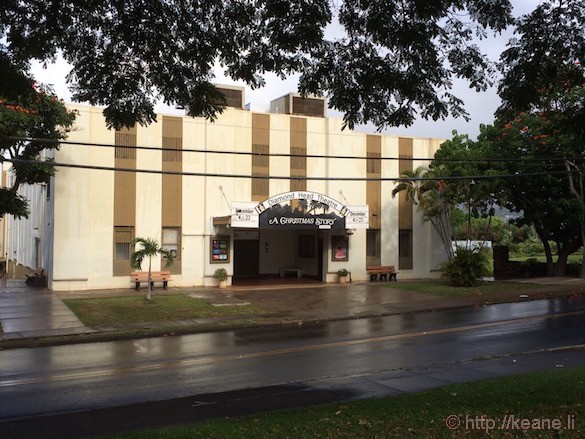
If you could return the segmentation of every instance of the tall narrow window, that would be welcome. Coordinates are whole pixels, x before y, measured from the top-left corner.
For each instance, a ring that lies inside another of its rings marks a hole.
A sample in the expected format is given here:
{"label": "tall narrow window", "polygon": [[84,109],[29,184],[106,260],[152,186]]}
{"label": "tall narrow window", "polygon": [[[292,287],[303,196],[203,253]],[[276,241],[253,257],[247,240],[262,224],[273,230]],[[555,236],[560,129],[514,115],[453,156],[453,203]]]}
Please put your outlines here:
{"label": "tall narrow window", "polygon": [[373,265],[381,265],[381,249],[380,230],[376,229],[368,229],[366,236],[366,261],[368,266]]}
{"label": "tall narrow window", "polygon": [[180,260],[180,228],[172,227],[166,227],[162,229],[162,248],[171,252],[176,260]]}
{"label": "tall narrow window", "polygon": [[401,269],[413,269],[413,256],[412,252],[413,248],[413,239],[412,230],[405,230],[401,229],[403,230],[399,230],[399,263]]}

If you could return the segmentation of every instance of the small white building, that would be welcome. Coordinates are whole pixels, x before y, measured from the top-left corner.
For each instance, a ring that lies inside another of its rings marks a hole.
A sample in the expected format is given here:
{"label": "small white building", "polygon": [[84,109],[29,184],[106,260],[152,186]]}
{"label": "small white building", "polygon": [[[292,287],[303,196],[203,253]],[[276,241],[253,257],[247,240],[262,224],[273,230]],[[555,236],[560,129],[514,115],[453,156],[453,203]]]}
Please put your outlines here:
{"label": "small white building", "polygon": [[[391,193],[402,170],[413,168],[413,157],[432,157],[442,140],[409,138],[342,130],[342,120],[326,117],[326,100],[289,94],[275,101],[269,114],[244,110],[243,88],[224,89],[229,107],[213,122],[200,118],[159,115],[156,124],[117,131],[107,129],[100,107],[74,106],[79,112],[74,129],[54,156],[58,172],[48,186],[23,187],[21,191],[30,201],[31,214],[28,220],[8,220],[6,250],[7,258],[34,269],[39,266],[47,271],[49,287],[55,290],[78,290],[129,287],[131,240],[136,237],[156,238],[165,248],[175,251],[171,286],[216,285],[213,273],[218,266],[226,268],[234,285],[241,279],[297,275],[325,282],[335,281],[338,268],[351,270],[353,281],[367,280],[367,265],[394,265],[401,278],[427,278],[444,258],[441,242],[429,223],[425,224],[402,194],[393,199]],[[164,263],[158,258],[153,269],[163,269]]]}

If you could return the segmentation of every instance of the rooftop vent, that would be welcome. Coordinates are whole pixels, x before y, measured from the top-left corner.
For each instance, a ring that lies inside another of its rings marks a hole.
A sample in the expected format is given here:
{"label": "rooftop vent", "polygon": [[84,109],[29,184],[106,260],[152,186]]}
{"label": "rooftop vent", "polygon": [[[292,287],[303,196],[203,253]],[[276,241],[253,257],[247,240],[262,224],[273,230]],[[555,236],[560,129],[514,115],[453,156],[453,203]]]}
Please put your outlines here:
{"label": "rooftop vent", "polygon": [[241,109],[244,109],[244,96],[245,88],[240,86],[220,85],[215,84],[217,90],[223,94],[226,100],[226,106],[229,107]]}
{"label": "rooftop vent", "polygon": [[302,97],[299,93],[289,93],[270,102],[270,112],[275,113],[310,116],[315,117],[326,117],[326,99],[321,97],[313,96]]}

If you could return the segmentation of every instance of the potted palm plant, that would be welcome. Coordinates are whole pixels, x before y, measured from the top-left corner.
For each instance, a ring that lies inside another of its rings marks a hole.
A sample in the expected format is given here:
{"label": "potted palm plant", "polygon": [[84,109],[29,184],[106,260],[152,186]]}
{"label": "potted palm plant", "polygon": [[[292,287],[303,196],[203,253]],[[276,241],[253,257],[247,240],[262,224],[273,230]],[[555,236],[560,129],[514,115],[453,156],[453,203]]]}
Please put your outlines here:
{"label": "potted palm plant", "polygon": [[349,273],[347,269],[344,268],[337,271],[339,282],[340,283],[345,284],[343,283],[347,283]]}
{"label": "potted palm plant", "polygon": [[215,270],[214,275],[215,278],[218,279],[220,288],[224,288],[227,286],[227,282],[228,276],[227,271],[223,268],[219,268]]}

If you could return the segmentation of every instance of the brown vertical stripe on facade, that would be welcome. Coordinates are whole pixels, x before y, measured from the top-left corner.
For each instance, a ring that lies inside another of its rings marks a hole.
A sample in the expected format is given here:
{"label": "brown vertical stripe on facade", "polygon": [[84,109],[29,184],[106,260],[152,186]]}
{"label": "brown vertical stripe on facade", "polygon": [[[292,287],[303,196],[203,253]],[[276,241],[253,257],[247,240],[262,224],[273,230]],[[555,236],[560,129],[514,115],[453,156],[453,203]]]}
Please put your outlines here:
{"label": "brown vertical stripe on facade", "polygon": [[[252,177],[257,176],[268,176],[270,169],[270,158],[268,154],[270,153],[270,115],[266,114],[252,114],[252,154]],[[262,201],[269,198],[269,180],[262,178],[253,178],[251,184],[251,201]]]}
{"label": "brown vertical stripe on facade", "polygon": [[[177,150],[183,149],[183,121],[181,117],[163,116],[162,123],[162,146],[163,150],[162,165],[162,171],[182,172],[183,168],[182,157],[182,152]],[[170,227],[179,229],[179,235],[182,235],[182,190],[183,184],[181,175],[162,174],[162,227]],[[179,251],[179,256],[168,269],[174,274],[181,274],[181,258],[183,252]]]}
{"label": "brown vertical stripe on facade", "polygon": [[366,166],[366,174],[368,179],[372,178],[377,180],[371,181],[367,181],[366,188],[366,203],[369,207],[369,224],[372,229],[381,229],[381,140],[381,136],[375,135],[367,135],[366,140],[366,151],[367,155]]}
{"label": "brown vertical stripe on facade", "polygon": [[[399,269],[413,269],[413,203],[406,199],[406,192],[400,192],[398,200],[399,232]],[[399,138],[399,174],[406,170],[413,171],[413,139],[403,138]]]}
{"label": "brown vertical stripe on facade", "polygon": [[[136,221],[136,172],[114,171],[114,229],[124,227],[129,231],[134,229]],[[115,133],[115,168],[121,168],[136,169],[136,127],[120,130]],[[128,261],[116,261],[114,255],[113,268],[113,276],[128,276],[131,269]],[[116,252],[115,246],[116,234],[113,230],[114,246],[113,252],[115,256]]]}
{"label": "brown vertical stripe on facade", "polygon": [[[411,171],[413,170],[413,163],[412,159],[413,155],[413,143],[412,139],[404,138],[399,138],[399,176],[406,170]],[[399,229],[412,229],[413,225],[413,202],[406,200],[406,196],[405,192],[400,192],[399,197]]]}
{"label": "brown vertical stripe on facade", "polygon": [[[294,176],[307,177],[307,161],[306,157],[307,151],[307,118],[290,117],[290,153],[298,157],[290,157],[290,175]],[[307,183],[305,179],[290,180],[290,191],[303,191],[307,190]]]}
{"label": "brown vertical stripe on facade", "polygon": [[[114,226],[135,226],[136,198],[136,175],[134,172],[114,171]],[[115,137],[116,147],[115,168],[123,168],[136,169],[136,131],[136,127],[116,132]]]}

